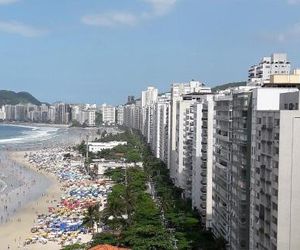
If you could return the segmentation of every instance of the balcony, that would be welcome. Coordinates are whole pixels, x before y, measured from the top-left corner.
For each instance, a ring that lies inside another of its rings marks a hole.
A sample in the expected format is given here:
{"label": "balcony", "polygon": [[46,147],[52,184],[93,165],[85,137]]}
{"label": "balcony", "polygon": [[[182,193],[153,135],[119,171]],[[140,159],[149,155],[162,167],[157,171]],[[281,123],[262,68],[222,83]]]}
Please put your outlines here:
{"label": "balcony", "polygon": [[199,182],[203,185],[207,185],[207,180],[205,179],[203,179]]}
{"label": "balcony", "polygon": [[220,133],[215,133],[215,137],[219,139],[227,142],[231,142],[233,140],[228,136],[230,135],[226,133],[228,132],[218,132]]}

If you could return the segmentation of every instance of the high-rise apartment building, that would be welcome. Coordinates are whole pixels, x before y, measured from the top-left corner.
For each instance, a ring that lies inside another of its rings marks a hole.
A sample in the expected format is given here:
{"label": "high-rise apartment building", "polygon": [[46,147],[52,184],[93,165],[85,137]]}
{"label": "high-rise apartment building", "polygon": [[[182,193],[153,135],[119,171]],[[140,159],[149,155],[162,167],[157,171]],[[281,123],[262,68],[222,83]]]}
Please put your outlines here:
{"label": "high-rise apartment building", "polygon": [[248,84],[253,85],[257,85],[261,86],[265,83],[269,83],[271,75],[277,74],[278,75],[282,75],[289,74],[291,70],[291,66],[290,63],[287,58],[287,54],[281,53],[275,53],[268,57],[263,57],[259,63],[260,64],[251,66],[248,72]]}
{"label": "high-rise apartment building", "polygon": [[170,101],[171,97],[170,93],[164,93],[158,97],[158,101],[157,102],[154,106],[153,129],[153,139],[151,145],[152,150],[157,158],[159,158],[166,164],[168,164],[169,158],[169,140],[168,142],[169,133],[170,125],[169,127],[170,121],[169,122]]}
{"label": "high-rise apartment building", "polygon": [[15,107],[12,105],[6,105],[4,106],[6,115],[6,120],[10,121],[14,120],[15,116]]}
{"label": "high-rise apartment building", "polygon": [[146,138],[148,143],[152,144],[154,139],[153,137],[154,133],[153,132],[154,125],[153,121],[154,117],[154,109],[157,102],[158,96],[158,89],[155,88],[151,86],[146,89],[148,90],[142,91],[141,104],[142,133]]}
{"label": "high-rise apartment building", "polygon": [[192,194],[193,156],[193,146],[195,126],[195,117],[194,110],[193,106],[200,102],[203,98],[202,93],[191,93],[189,94],[183,95],[179,101],[177,101],[176,110],[176,126],[175,141],[176,147],[173,156],[175,158],[174,164],[172,167],[175,173],[174,178],[174,184],[184,190],[184,194],[186,198],[192,198]]}
{"label": "high-rise apartment building", "polygon": [[253,139],[251,145],[252,150],[251,159],[252,166],[251,171],[251,188],[250,213],[251,217],[250,234],[250,249],[269,250],[283,250],[287,249],[292,250],[300,249],[300,184],[299,180],[300,176],[299,162],[300,158],[300,146],[299,142],[300,128],[299,93],[298,89],[284,88],[262,88],[254,91],[253,96],[252,128],[251,133]]}
{"label": "high-rise apartment building", "polygon": [[100,112],[102,113],[102,120],[104,123],[113,124],[116,122],[116,111],[115,107],[111,106],[112,105],[102,104],[100,108]]}
{"label": "high-rise apartment building", "polygon": [[117,115],[117,124],[119,125],[123,125],[124,123],[124,107],[123,105],[119,105],[119,107],[118,105],[116,109]]}
{"label": "high-rise apartment building", "polygon": [[251,152],[250,148],[251,138],[251,104],[252,92],[251,87],[241,87],[231,90],[227,90],[215,96],[215,120],[214,143],[213,185],[213,216],[212,225],[213,233],[218,237],[223,237],[228,243],[229,248],[239,250],[248,249],[249,245],[249,211],[250,189],[250,158]]}
{"label": "high-rise apartment building", "polygon": [[26,119],[26,109],[25,105],[21,104],[17,104],[16,106],[15,104],[15,110],[14,114],[15,114],[14,120],[17,121],[25,121]]}
{"label": "high-rise apartment building", "polygon": [[6,119],[6,115],[5,108],[3,105],[0,109],[0,120],[5,120]]}
{"label": "high-rise apartment building", "polygon": [[141,109],[140,100],[136,100],[135,103],[128,104],[124,105],[124,125],[130,128],[135,128],[133,129],[141,130],[141,121],[140,123],[141,117]]}
{"label": "high-rise apartment building", "polygon": [[59,124],[68,124],[71,120],[71,109],[69,105],[64,103],[56,103],[55,106],[55,111],[56,109],[55,116],[55,122]]}
{"label": "high-rise apartment building", "polygon": [[168,167],[170,170],[170,176],[172,180],[176,183],[175,181],[176,177],[177,176],[176,171],[178,171],[177,163],[176,142],[176,132],[178,129],[178,124],[176,123],[177,117],[177,102],[180,101],[181,97],[186,94],[198,92],[203,93],[211,93],[211,89],[207,87],[204,86],[204,84],[197,81],[192,81],[188,83],[176,83],[172,84],[171,88],[171,92],[170,125],[170,133],[169,137],[170,143],[169,141],[170,147],[170,158],[169,162]]}
{"label": "high-rise apartment building", "polygon": [[213,184],[213,207],[212,230],[216,237],[223,237],[228,242],[230,242],[230,221],[231,213],[230,208],[231,196],[230,198],[231,190],[231,169],[232,147],[232,120],[233,98],[231,90],[226,90],[216,95],[214,100],[215,102],[214,106],[215,114],[214,148],[213,177],[212,176]]}
{"label": "high-rise apartment building", "polygon": [[200,95],[200,99],[192,106],[194,118],[194,133],[193,131],[192,153],[192,205],[199,213],[203,227],[207,228],[211,228],[212,212],[212,179],[213,157],[213,137],[214,107],[213,94]]}

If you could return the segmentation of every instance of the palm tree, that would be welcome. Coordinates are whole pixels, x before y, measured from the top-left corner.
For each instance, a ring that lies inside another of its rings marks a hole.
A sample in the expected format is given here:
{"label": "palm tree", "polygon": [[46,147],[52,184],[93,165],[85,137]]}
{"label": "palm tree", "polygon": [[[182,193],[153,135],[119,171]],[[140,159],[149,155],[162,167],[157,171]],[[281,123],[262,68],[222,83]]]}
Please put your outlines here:
{"label": "palm tree", "polygon": [[[98,222],[99,222],[100,218],[100,210],[99,212],[100,207],[99,203],[96,204],[88,207],[88,208],[85,214],[85,216],[83,220],[82,226],[85,226],[91,229],[92,229],[92,233],[94,236],[95,231],[94,230],[94,224]],[[98,230],[98,225],[97,227],[97,232]]]}

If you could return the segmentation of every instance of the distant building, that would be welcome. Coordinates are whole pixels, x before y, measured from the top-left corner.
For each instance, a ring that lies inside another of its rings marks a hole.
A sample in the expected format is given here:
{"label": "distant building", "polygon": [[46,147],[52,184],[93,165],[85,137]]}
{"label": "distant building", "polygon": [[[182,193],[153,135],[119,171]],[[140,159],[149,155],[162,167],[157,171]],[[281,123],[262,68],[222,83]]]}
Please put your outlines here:
{"label": "distant building", "polygon": [[137,100],[134,104],[126,104],[124,107],[124,125],[131,128],[138,129],[140,130],[140,128],[141,112],[140,101]]}
{"label": "distant building", "polygon": [[266,83],[263,84],[263,87],[284,87],[289,88],[293,87],[300,88],[300,69],[296,69],[290,74],[277,74],[271,75],[270,80],[270,82]]}
{"label": "distant building", "polygon": [[103,123],[114,124],[116,121],[116,111],[115,107],[105,104],[102,104],[100,108],[102,115],[102,119]]}
{"label": "distant building", "polygon": [[6,115],[5,108],[3,105],[0,109],[0,120],[6,120]]}
{"label": "distant building", "polygon": [[152,150],[157,158],[159,158],[166,164],[168,164],[169,158],[169,141],[168,139],[170,131],[170,114],[169,116],[170,109],[170,105],[171,97],[170,93],[166,93],[159,96],[158,95],[158,99],[157,104],[156,102],[154,106],[153,127],[153,138],[150,145]]}
{"label": "distant building", "polygon": [[21,104],[17,104],[19,105],[15,105],[14,120],[17,121],[25,121],[26,119],[26,109],[25,105]]}
{"label": "distant building", "polygon": [[15,107],[12,105],[6,105],[4,106],[6,115],[6,120],[11,121],[13,121],[15,118]]}
{"label": "distant building", "polygon": [[88,144],[88,148],[89,152],[91,152],[96,153],[105,149],[111,149],[119,145],[125,145],[128,143],[125,141],[112,141],[110,142],[89,142]]}
{"label": "distant building", "polygon": [[119,125],[123,125],[124,123],[124,107],[123,105],[119,105],[119,107],[118,105],[116,109],[117,115],[117,124]]}
{"label": "distant building", "polygon": [[96,117],[96,110],[91,109],[87,111],[88,113],[88,121],[87,125],[90,127],[92,127],[96,126],[96,121],[95,123]]}
{"label": "distant building", "polygon": [[127,103],[128,104],[133,104],[135,101],[135,97],[133,96],[128,96]]}
{"label": "distant building", "polygon": [[170,120],[170,134],[168,140],[169,138],[170,150],[170,158],[168,167],[170,170],[170,176],[173,181],[175,181],[176,177],[178,174],[176,171],[178,167],[177,166],[177,156],[175,155],[176,147],[177,147],[176,142],[176,132],[178,129],[178,125],[176,122],[178,113],[177,112],[177,103],[181,98],[181,96],[186,94],[198,92],[205,93],[210,93],[211,89],[207,87],[204,86],[204,84],[197,81],[192,81],[188,83],[176,83],[172,84],[171,91],[171,97]]}
{"label": "distant building", "polygon": [[64,103],[56,103],[55,106],[56,113],[55,114],[55,123],[60,124],[69,124],[70,121],[71,123],[71,109],[69,105]]}
{"label": "distant building", "polygon": [[260,64],[251,66],[248,72],[248,84],[251,85],[258,85],[260,86],[266,83],[270,82],[271,75],[278,74],[282,75],[286,74],[290,74],[291,68],[290,62],[289,62],[287,58],[287,54],[281,53],[276,53],[274,54],[273,54],[269,57],[263,57],[259,63]]}
{"label": "distant building", "polygon": [[141,111],[142,133],[146,138],[148,143],[152,143],[154,138],[153,137],[153,125],[154,108],[158,98],[158,89],[155,88],[151,86],[146,89],[148,90],[142,91],[141,106]]}

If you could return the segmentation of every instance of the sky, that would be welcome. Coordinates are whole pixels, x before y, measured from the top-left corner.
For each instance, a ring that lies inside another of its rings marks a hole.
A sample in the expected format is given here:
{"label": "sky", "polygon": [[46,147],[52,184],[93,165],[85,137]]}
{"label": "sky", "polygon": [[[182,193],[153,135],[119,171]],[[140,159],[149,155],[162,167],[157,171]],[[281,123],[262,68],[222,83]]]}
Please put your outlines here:
{"label": "sky", "polygon": [[249,66],[258,63],[261,58],[275,52],[286,52],[293,67],[300,67],[300,0],[0,0],[0,89],[29,92],[40,100],[47,102],[62,101],[72,103],[101,103],[118,104],[125,103],[129,94],[137,96],[149,85],[157,87],[161,93],[170,90],[170,84],[174,82],[187,82],[193,79],[203,82],[209,87],[229,82],[246,80]]}

